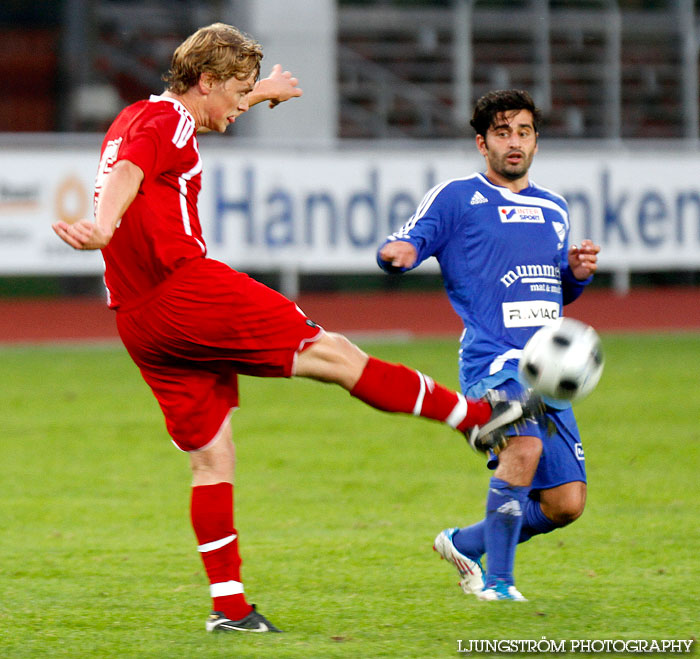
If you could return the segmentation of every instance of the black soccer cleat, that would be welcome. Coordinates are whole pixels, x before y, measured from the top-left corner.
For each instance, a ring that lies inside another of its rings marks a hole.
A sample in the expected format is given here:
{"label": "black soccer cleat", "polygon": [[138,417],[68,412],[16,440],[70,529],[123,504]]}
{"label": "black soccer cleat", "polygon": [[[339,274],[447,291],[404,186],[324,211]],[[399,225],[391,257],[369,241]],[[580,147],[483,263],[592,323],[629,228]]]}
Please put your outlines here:
{"label": "black soccer cleat", "polygon": [[523,418],[530,420],[538,420],[546,413],[546,405],[540,395],[535,393],[532,389],[527,389],[521,401],[523,412]]}
{"label": "black soccer cleat", "polygon": [[485,397],[492,407],[492,414],[489,420],[482,426],[474,427],[467,438],[468,442],[473,449],[479,452],[492,452],[497,455],[508,444],[509,436],[505,433],[512,429],[517,429],[519,424],[528,419],[537,419],[545,413],[545,406],[541,398],[531,390],[527,391],[521,400],[512,400],[496,390],[488,390]]}
{"label": "black soccer cleat", "polygon": [[209,632],[250,632],[254,633],[273,632],[280,633],[283,631],[276,627],[261,614],[256,611],[255,605],[252,605],[253,609],[248,615],[241,619],[236,621],[231,620],[222,613],[214,611],[210,614],[206,622],[206,630]]}

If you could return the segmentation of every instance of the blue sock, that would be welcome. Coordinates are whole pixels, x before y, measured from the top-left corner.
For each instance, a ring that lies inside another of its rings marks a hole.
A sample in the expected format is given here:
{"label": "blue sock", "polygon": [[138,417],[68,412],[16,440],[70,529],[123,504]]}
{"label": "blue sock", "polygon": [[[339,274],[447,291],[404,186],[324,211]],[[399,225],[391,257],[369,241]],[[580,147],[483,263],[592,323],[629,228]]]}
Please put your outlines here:
{"label": "blue sock", "polygon": [[[544,515],[539,502],[528,497],[523,506],[523,519],[518,543],[522,543],[537,535],[549,533],[558,527],[554,522]],[[453,542],[456,548],[463,554],[473,559],[480,559],[486,551],[485,542],[485,535],[486,521],[485,519],[468,527],[462,528],[453,536]]]}
{"label": "blue sock", "polygon": [[457,550],[466,556],[473,559],[480,559],[485,552],[485,529],[486,523],[485,519],[468,527],[462,528],[453,536],[452,541]]}
{"label": "blue sock", "polygon": [[539,501],[528,498],[523,508],[523,520],[521,529],[519,542],[524,542],[536,535],[548,533],[559,527],[554,522],[544,515]]}
{"label": "blue sock", "polygon": [[514,584],[513,571],[516,547],[518,543],[523,520],[523,508],[528,498],[529,487],[511,485],[505,481],[492,477],[490,481],[489,493],[487,499],[485,526],[485,546],[488,557],[487,573],[485,581],[485,588],[493,585],[496,579],[504,580],[508,585]]}

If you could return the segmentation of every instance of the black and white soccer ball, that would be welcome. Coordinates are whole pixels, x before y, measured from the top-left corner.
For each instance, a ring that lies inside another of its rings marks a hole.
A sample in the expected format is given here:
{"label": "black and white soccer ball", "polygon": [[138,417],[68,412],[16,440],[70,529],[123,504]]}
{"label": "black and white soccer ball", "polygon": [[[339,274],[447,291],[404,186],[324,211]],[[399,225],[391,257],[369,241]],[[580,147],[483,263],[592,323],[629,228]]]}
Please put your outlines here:
{"label": "black and white soccer ball", "polygon": [[592,392],[598,383],[603,371],[604,359],[599,336],[591,326],[571,318],[560,318],[553,324],[542,327],[532,336],[523,349],[519,364],[519,372],[522,378],[539,394],[560,400],[573,401],[580,400]]}

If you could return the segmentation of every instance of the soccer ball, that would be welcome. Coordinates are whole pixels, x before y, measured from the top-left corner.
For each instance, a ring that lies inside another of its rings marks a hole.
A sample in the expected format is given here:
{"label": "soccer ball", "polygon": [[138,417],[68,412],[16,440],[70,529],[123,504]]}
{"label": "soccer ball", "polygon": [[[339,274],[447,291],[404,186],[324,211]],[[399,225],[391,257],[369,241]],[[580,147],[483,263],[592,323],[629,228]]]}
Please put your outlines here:
{"label": "soccer ball", "polygon": [[523,349],[519,364],[519,375],[539,394],[560,400],[572,401],[579,400],[591,393],[599,381],[603,370],[604,360],[599,336],[591,326],[571,318],[561,317],[553,324],[542,327],[529,340]]}

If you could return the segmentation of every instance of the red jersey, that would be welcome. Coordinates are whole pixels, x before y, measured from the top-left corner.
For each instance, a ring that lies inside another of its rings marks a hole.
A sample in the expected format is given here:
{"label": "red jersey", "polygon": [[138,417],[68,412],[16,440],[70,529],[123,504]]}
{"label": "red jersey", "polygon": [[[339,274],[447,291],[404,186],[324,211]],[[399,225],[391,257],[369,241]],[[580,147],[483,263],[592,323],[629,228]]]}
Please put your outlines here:
{"label": "red jersey", "polygon": [[138,166],[145,174],[136,197],[121,219],[109,244],[102,251],[105,262],[105,282],[109,296],[109,306],[114,309],[147,293],[184,263],[206,256],[206,246],[203,240],[197,205],[201,182],[202,165],[196,138],[194,119],[181,103],[168,97],[151,96],[149,100],[140,101],[124,109],[116,118],[107,132],[102,146],[101,159],[95,186],[95,205],[105,179],[117,161],[127,160]]}

